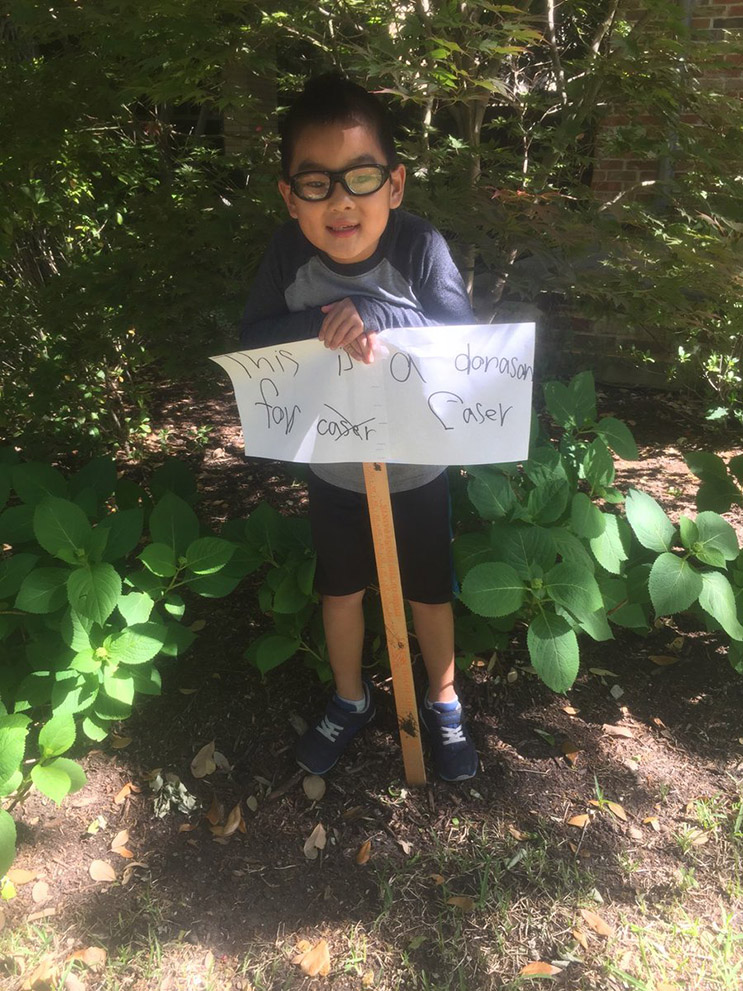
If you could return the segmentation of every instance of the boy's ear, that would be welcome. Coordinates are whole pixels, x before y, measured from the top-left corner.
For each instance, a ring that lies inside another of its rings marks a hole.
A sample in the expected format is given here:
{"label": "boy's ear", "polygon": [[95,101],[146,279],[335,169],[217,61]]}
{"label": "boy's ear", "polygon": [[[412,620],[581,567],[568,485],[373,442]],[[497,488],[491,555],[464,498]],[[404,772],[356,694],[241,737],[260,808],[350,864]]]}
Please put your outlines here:
{"label": "boy's ear", "polygon": [[297,218],[297,212],[292,198],[291,185],[282,179],[278,180],[278,187],[281,195],[284,201],[290,216],[295,219]]}
{"label": "boy's ear", "polygon": [[400,165],[390,171],[390,208],[395,209],[402,203],[404,191],[406,175],[405,165]]}

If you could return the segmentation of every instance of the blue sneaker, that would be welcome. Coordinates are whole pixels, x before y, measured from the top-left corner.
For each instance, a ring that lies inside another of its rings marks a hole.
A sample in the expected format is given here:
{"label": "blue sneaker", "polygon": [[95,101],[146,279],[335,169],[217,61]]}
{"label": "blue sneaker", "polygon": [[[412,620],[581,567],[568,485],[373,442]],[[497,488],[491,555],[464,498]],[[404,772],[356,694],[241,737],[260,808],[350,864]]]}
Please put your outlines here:
{"label": "blue sneaker", "polygon": [[478,756],[464,720],[462,707],[460,703],[429,703],[427,696],[419,711],[421,722],[429,734],[434,765],[438,775],[445,781],[455,782],[470,779],[476,774],[478,767]]}
{"label": "blue sneaker", "polygon": [[335,693],[330,700],[322,719],[302,735],[296,743],[295,756],[298,764],[311,774],[324,775],[333,768],[353,738],[375,716],[375,708],[369,685],[365,680],[363,686],[365,695],[366,705],[363,711],[357,712],[343,705]]}

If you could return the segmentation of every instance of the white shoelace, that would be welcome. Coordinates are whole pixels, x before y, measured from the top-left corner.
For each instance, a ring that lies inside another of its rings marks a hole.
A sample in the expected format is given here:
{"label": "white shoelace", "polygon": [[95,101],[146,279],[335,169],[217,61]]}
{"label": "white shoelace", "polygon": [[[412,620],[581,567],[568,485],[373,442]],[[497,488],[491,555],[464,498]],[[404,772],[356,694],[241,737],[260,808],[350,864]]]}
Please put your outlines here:
{"label": "white shoelace", "polygon": [[317,731],[329,740],[333,744],[344,727],[331,721],[326,715],[317,727]]}
{"label": "white shoelace", "polygon": [[449,745],[457,743],[463,743],[467,741],[461,723],[457,727],[449,727],[445,726],[441,727],[444,745]]}

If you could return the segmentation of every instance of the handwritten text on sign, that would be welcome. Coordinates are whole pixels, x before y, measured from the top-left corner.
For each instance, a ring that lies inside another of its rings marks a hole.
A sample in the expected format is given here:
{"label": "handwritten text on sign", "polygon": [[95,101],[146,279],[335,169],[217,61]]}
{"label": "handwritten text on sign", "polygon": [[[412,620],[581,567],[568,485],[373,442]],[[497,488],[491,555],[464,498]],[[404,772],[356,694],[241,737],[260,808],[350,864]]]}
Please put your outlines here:
{"label": "handwritten text on sign", "polygon": [[534,323],[469,326],[402,328],[385,331],[379,338],[380,351],[373,365],[353,361],[344,351],[329,351],[316,339],[213,357],[229,374],[235,392],[248,455],[290,461],[321,463],[383,461],[417,464],[475,464],[523,460],[527,455],[530,426],[534,351]]}

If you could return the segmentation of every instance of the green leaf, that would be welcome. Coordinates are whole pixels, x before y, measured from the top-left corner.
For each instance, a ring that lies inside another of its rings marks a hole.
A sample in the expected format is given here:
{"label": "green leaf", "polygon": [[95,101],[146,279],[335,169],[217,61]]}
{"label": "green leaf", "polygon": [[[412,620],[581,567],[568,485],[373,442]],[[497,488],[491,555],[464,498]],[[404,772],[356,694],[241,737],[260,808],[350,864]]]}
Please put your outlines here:
{"label": "green leaf", "polygon": [[463,581],[460,597],[467,607],[479,615],[490,617],[506,616],[517,611],[523,604],[526,592],[526,587],[513,567],[502,562],[488,562],[474,566]]}
{"label": "green leaf", "polygon": [[503,642],[505,638],[503,633],[495,629],[493,625],[486,619],[473,613],[455,614],[455,643],[460,650],[476,652],[491,650],[505,646]]}
{"label": "green leaf", "polygon": [[11,470],[9,465],[0,462],[0,508],[5,506],[9,498],[12,489]]}
{"label": "green leaf", "polygon": [[90,620],[83,618],[70,606],[63,616],[60,627],[60,634],[65,644],[78,653],[90,648],[90,634],[93,624]]}
{"label": "green leaf", "polygon": [[92,536],[92,529],[84,512],[73,503],[65,499],[54,497],[46,497],[36,505],[33,521],[34,532],[38,543],[49,553],[73,565],[84,558],[86,547]]}
{"label": "green leaf", "polygon": [[[57,672],[52,691],[51,703],[55,718],[59,715],[73,715],[87,710],[93,703],[98,693],[99,687],[99,681],[97,671],[100,665],[91,663],[87,672],[80,671],[80,660],[75,668],[70,670]],[[75,661],[84,655],[78,654]]]}
{"label": "green leaf", "polygon": [[594,378],[592,371],[584,371],[575,375],[569,384],[568,389],[570,393],[572,407],[574,411],[574,421],[579,428],[588,423],[594,422],[596,418],[596,398]]}
{"label": "green leaf", "polygon": [[67,597],[66,584],[71,573],[69,569],[57,568],[38,568],[28,574],[21,584],[15,603],[15,607],[30,613],[41,614],[53,612],[65,604]]}
{"label": "green leaf", "polygon": [[317,559],[314,554],[311,558],[307,558],[298,566],[296,575],[298,588],[307,596],[311,596],[314,589],[314,581]]}
{"label": "green leaf", "polygon": [[33,506],[29,505],[8,507],[0,516],[0,543],[8,544],[14,547],[35,540],[33,530]]}
{"label": "green leaf", "polygon": [[719,572],[702,572],[701,577],[703,586],[699,596],[699,603],[717,622],[733,640],[743,640],[743,627],[738,619],[734,591],[726,577]]}
{"label": "green leaf", "polygon": [[125,557],[135,549],[142,535],[143,523],[143,509],[136,507],[112,513],[102,519],[97,529],[107,529],[109,534],[103,557],[105,561],[112,562]]}
{"label": "green leaf", "polygon": [[137,592],[135,591],[121,596],[117,604],[117,608],[127,624],[132,625],[140,623],[145,623],[150,617],[154,603],[150,595],[145,592]]}
{"label": "green leaf", "polygon": [[192,471],[182,460],[173,457],[168,459],[152,474],[149,486],[154,498],[158,500],[168,493],[173,493],[189,504],[194,503],[197,493],[197,486],[195,477]]}
{"label": "green leaf", "polygon": [[612,417],[603,417],[596,426],[596,431],[608,447],[612,449],[616,455],[624,460],[636,460],[639,456],[636,442],[631,432],[625,423]]}
{"label": "green leaf", "polygon": [[188,581],[188,587],[194,592],[204,597],[214,598],[226,596],[232,592],[242,580],[242,576],[232,577],[223,571],[208,575],[200,575]]}
{"label": "green leaf", "polygon": [[114,492],[117,480],[115,463],[110,457],[101,456],[93,459],[69,479],[70,496],[74,497],[86,488],[90,488],[94,491],[98,501],[103,501]]}
{"label": "green leaf", "polygon": [[728,468],[739,483],[743,485],[743,454],[737,455],[730,459],[728,463]]}
{"label": "green leaf", "polygon": [[[550,536],[558,554],[564,562],[576,564],[592,573],[595,573],[595,561],[584,544],[575,534],[563,527],[555,527],[550,529]],[[554,564],[554,559],[550,565]]]}
{"label": "green leaf", "polygon": [[135,695],[134,682],[131,672],[105,669],[102,686],[103,690],[109,699],[130,707]]}
{"label": "green leaf", "polygon": [[523,526],[511,524],[504,529],[491,533],[492,552],[505,563],[514,568],[520,578],[526,581],[542,577],[544,572],[554,565],[557,553],[552,535],[554,531],[537,526]]}
{"label": "green leaf", "polygon": [[704,553],[708,551],[716,551],[720,553],[725,561],[735,560],[739,553],[739,549],[736,531],[728,522],[714,512],[705,511],[698,514],[696,521],[698,535],[697,540],[702,546],[703,550],[695,549],[695,556],[706,563],[717,565],[717,561],[706,561]]}
{"label": "green leaf", "polygon": [[566,429],[576,426],[576,413],[574,398],[567,386],[557,381],[552,381],[544,384],[545,404],[550,415],[560,426]]}
{"label": "green leaf", "polygon": [[309,597],[298,587],[296,572],[292,570],[282,576],[281,580],[276,587],[273,605],[273,610],[278,613],[294,613],[303,608],[307,603]]}
{"label": "green leaf", "polygon": [[73,761],[66,758],[58,757],[46,763],[35,765],[31,771],[31,779],[38,790],[59,805],[66,796],[79,790],[88,782],[85,773],[81,767]]}
{"label": "green leaf", "polygon": [[0,716],[0,784],[5,783],[19,769],[24,757],[26,739],[30,718],[20,713]]}
{"label": "green leaf", "polygon": [[599,509],[585,493],[579,492],[573,496],[571,507],[571,526],[575,533],[580,537],[587,539],[597,538],[603,534],[605,529],[605,518]]}
{"label": "green leaf", "polygon": [[172,547],[164,543],[156,542],[146,546],[138,556],[149,571],[159,577],[173,577],[178,570],[175,554]]}
{"label": "green leaf", "polygon": [[182,597],[176,593],[170,593],[160,604],[167,614],[174,619],[179,620],[185,615],[185,603]]}
{"label": "green leaf", "polygon": [[682,515],[679,520],[679,531],[682,544],[686,550],[691,551],[694,544],[699,538],[699,533],[695,522],[688,517]]}
{"label": "green leaf", "polygon": [[649,620],[642,605],[636,602],[630,601],[627,581],[622,578],[611,578],[607,576],[600,576],[597,580],[601,591],[608,620],[617,625],[634,630],[645,631],[650,628]]}
{"label": "green leaf", "polygon": [[4,782],[0,783],[0,797],[6,797],[16,792],[23,782],[24,776],[21,770],[19,769],[7,779]]}
{"label": "green leaf", "polygon": [[109,730],[106,724],[98,720],[94,714],[88,714],[83,720],[81,724],[81,729],[87,738],[96,742],[101,742],[108,736]]}
{"label": "green leaf", "polygon": [[[170,622],[165,625],[165,639],[161,651],[161,653],[167,656],[180,656],[189,649],[196,637],[193,631],[177,622]],[[135,668],[135,672],[139,670]]]}
{"label": "green leaf", "polygon": [[122,589],[120,576],[110,563],[99,562],[78,569],[69,576],[67,583],[67,592],[70,604],[80,615],[102,626],[117,604],[120,597]]}
{"label": "green leaf", "polygon": [[638,540],[644,547],[657,552],[670,551],[673,545],[676,529],[659,504],[650,496],[646,493],[633,489],[628,492],[625,508],[627,519]]}
{"label": "green leaf", "polygon": [[728,651],[728,657],[730,665],[738,674],[743,675],[743,642],[733,640],[730,645]]}
{"label": "green leaf", "polygon": [[599,588],[593,575],[576,565],[564,562],[557,565],[546,574],[544,581],[547,592],[554,602],[558,603],[569,611],[580,621],[603,608],[603,602]]}
{"label": "green leaf", "polygon": [[300,640],[292,638],[268,634],[257,639],[247,650],[245,656],[264,675],[290,658],[296,653],[300,646]]}
{"label": "green leaf", "polygon": [[102,663],[102,658],[97,655],[96,650],[89,648],[78,652],[70,663],[70,670],[78,672],[83,674],[96,673],[100,670]]}
{"label": "green leaf", "polygon": [[162,497],[153,510],[149,522],[151,536],[154,542],[168,545],[172,549],[177,557],[184,554],[189,546],[199,535],[199,522],[193,510],[185,501],[175,494],[168,492]]}
{"label": "green leaf", "polygon": [[67,489],[67,484],[62,474],[48,464],[39,462],[30,462],[23,464],[17,465],[12,468],[12,475],[13,487],[21,501],[30,505],[35,505],[48,496],[66,497]]}
{"label": "green leaf", "polygon": [[11,867],[16,855],[16,827],[13,819],[7,811],[0,809],[0,877],[4,876]]}
{"label": "green leaf", "polygon": [[455,537],[452,543],[452,552],[455,569],[458,579],[461,581],[470,569],[475,565],[486,561],[492,557],[492,551],[487,535],[481,532],[468,532]]}
{"label": "green leaf", "polygon": [[162,694],[162,679],[159,671],[151,663],[140,667],[132,668],[131,673],[133,681],[135,692],[141,694],[152,696],[158,696]]}
{"label": "green leaf", "polygon": [[574,682],[579,670],[579,650],[576,636],[565,618],[548,612],[536,616],[530,624],[527,633],[527,645],[532,665],[547,686],[557,692],[566,692]]}
{"label": "green leaf", "polygon": [[17,593],[25,577],[33,568],[39,559],[35,554],[19,553],[0,562],[0,600],[8,600]]}
{"label": "green leaf", "polygon": [[740,493],[735,485],[728,479],[722,480],[713,478],[702,483],[697,492],[696,499],[696,504],[699,511],[712,511],[718,513],[727,512],[732,504],[740,501]]}
{"label": "green leaf", "polygon": [[42,728],[39,734],[38,743],[43,758],[50,757],[55,757],[65,752],[74,744],[76,735],[75,721],[70,714],[60,714],[52,717]]}
{"label": "green leaf", "polygon": [[186,559],[186,565],[194,574],[210,574],[220,571],[232,556],[235,550],[235,545],[216,537],[199,538],[189,545],[185,555]]}
{"label": "green leaf", "polygon": [[153,622],[130,625],[117,636],[112,638],[108,646],[108,651],[111,662],[115,664],[136,665],[145,663],[153,658],[159,653],[166,638],[165,625]]}
{"label": "green leaf", "polygon": [[724,482],[728,481],[727,469],[723,460],[717,455],[706,452],[692,452],[684,456],[686,463],[693,474],[703,481],[719,481]]}
{"label": "green leaf", "polygon": [[545,525],[555,522],[565,513],[570,497],[570,487],[567,479],[552,479],[539,482],[528,494],[526,505],[526,513],[535,523]]}
{"label": "green leaf", "polygon": [[604,531],[600,536],[590,540],[590,548],[599,564],[606,570],[614,574],[620,574],[624,563],[628,558],[631,542],[631,533],[625,520],[608,513],[604,515]]}
{"label": "green leaf", "polygon": [[516,498],[510,483],[508,477],[498,470],[487,467],[469,467],[468,472],[471,476],[468,483],[468,494],[471,501],[481,516],[487,520],[495,520],[507,517],[516,506]]}
{"label": "green leaf", "polygon": [[608,448],[601,438],[597,437],[588,447],[584,456],[581,467],[582,471],[582,477],[586,479],[593,490],[601,489],[612,485],[615,475],[614,461]]}
{"label": "green leaf", "polygon": [[702,578],[687,561],[670,553],[663,553],[656,559],[651,569],[648,586],[654,610],[658,616],[669,615],[687,610],[698,598],[703,586]]}

